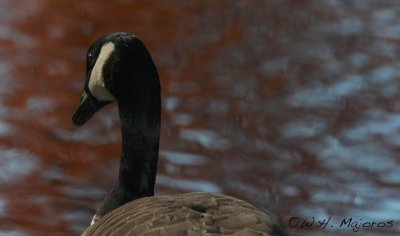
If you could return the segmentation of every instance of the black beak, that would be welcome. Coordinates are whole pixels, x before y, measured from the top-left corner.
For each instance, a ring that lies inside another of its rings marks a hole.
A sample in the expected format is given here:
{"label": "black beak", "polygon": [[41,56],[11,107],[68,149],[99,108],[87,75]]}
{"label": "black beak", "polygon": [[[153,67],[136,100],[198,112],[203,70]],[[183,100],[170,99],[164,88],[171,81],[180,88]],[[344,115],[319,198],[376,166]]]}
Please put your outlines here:
{"label": "black beak", "polygon": [[81,102],[79,106],[74,114],[72,118],[74,125],[80,126],[84,124],[98,111],[103,107],[109,103],[107,102],[100,102],[96,99],[88,94],[84,93],[81,99]]}

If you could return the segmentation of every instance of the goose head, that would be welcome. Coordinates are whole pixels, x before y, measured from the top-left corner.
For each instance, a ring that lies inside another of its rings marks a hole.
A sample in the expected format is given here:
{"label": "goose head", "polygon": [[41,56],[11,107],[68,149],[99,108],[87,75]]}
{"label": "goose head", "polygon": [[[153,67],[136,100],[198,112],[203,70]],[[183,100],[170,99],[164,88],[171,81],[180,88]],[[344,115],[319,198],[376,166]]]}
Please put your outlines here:
{"label": "goose head", "polygon": [[117,101],[122,132],[122,147],[118,181],[107,195],[96,213],[95,218],[100,217],[129,201],[142,197],[154,195],[154,189],[157,167],[160,133],[161,99],[159,78],[155,65],[147,49],[139,39],[130,33],[116,32],[102,37],[93,43],[87,51],[86,66],[86,76],[83,94],[79,105],[72,118],[74,124],[79,126],[84,124],[98,111],[106,105]]}
{"label": "goose head", "polygon": [[[87,52],[86,61],[86,77],[83,94],[81,98],[81,102],[73,117],[73,123],[79,126],[85,123],[98,111],[106,105],[113,102],[136,104],[136,110],[139,111],[144,107],[156,109],[155,114],[159,108],[160,87],[157,70],[148,51],[140,39],[130,33],[120,32],[109,34],[100,38],[91,45]],[[147,109],[146,113],[152,113]]]}

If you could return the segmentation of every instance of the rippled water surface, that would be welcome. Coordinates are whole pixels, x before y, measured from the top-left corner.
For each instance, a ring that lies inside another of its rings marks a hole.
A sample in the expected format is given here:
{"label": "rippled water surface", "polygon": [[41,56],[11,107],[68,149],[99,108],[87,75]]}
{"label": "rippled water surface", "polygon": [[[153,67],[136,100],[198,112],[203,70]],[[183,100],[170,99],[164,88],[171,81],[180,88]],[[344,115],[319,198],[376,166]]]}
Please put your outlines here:
{"label": "rippled water surface", "polygon": [[86,125],[78,129],[72,126],[71,116],[79,102],[84,78],[84,60],[87,47],[100,36],[112,31],[129,31],[141,38],[151,52],[158,67],[162,85],[163,109],[161,147],[156,193],[164,194],[193,191],[204,191],[226,193],[246,200],[263,209],[272,211],[293,235],[400,235],[400,57],[400,1],[350,0],[304,1],[275,0],[219,1],[133,1],[125,0],[102,2],[98,1],[2,0],[0,7],[0,235],[78,235],[89,223],[96,207],[116,179],[120,149],[120,128],[115,106],[110,106],[99,113]]}

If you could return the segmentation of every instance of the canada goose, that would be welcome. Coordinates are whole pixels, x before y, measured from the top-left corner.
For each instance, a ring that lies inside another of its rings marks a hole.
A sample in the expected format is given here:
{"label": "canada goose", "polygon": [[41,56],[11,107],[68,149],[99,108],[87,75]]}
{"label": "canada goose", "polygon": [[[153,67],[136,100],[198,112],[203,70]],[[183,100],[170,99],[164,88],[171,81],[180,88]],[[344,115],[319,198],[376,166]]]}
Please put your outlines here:
{"label": "canada goose", "polygon": [[160,84],[156,68],[150,55],[142,42],[136,37],[130,33],[119,32],[106,35],[92,44],[87,53],[86,79],[80,105],[73,116],[73,124],[82,125],[90,119],[93,114],[109,103],[117,100],[122,130],[122,152],[120,161],[119,178],[98,209],[89,228],[82,234],[85,235],[232,235],[273,235],[278,236],[287,235],[286,231],[275,222],[272,217],[248,203],[232,197],[218,194],[202,193],[193,193],[165,196],[153,196],[159,149],[161,103],[160,92]]}

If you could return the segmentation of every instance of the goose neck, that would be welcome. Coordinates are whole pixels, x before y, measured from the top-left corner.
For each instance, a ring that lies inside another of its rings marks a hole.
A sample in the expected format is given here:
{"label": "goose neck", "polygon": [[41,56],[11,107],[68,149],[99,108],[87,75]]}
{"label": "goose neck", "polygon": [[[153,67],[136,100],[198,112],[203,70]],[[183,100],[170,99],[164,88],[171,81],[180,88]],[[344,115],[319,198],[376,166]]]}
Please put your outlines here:
{"label": "goose neck", "polygon": [[151,107],[140,104],[126,104],[120,101],[119,106],[122,134],[122,150],[120,164],[119,177],[118,181],[120,186],[126,191],[128,195],[132,195],[130,200],[141,197],[154,195],[154,187],[157,169],[158,154],[159,148],[160,124],[160,115],[157,109],[151,111]]}

